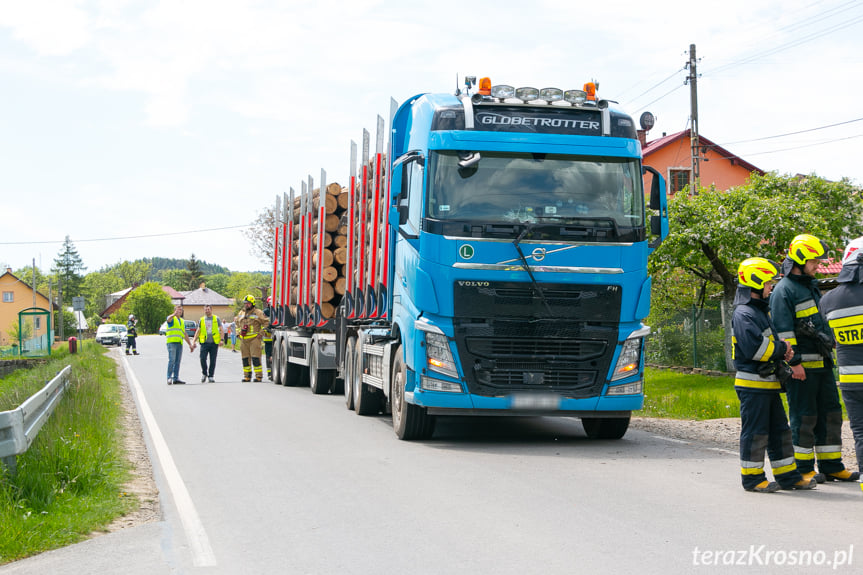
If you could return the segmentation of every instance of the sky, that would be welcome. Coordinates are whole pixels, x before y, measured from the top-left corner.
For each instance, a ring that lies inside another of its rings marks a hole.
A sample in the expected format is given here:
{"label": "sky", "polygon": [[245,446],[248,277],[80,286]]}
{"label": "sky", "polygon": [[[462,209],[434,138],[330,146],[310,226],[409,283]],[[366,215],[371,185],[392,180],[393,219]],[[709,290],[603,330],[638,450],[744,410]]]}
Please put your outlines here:
{"label": "sky", "polygon": [[89,273],[123,261],[148,257],[195,258],[240,272],[270,269],[241,231],[282,194],[326,170],[328,182],[348,183],[350,140],[360,142],[364,127],[374,134],[377,114],[388,118],[390,97],[401,103],[422,92],[453,92],[466,75],[490,77],[495,84],[576,89],[592,79],[599,82],[599,97],[617,101],[636,118],[649,109],[657,119],[647,141],[690,128],[690,86],[686,84],[690,45],[696,45],[699,133],[763,170],[863,182],[863,1],[727,0],[713,8],[684,1],[578,3],[565,0],[390,1],[382,0],[245,1],[241,0],[0,0],[0,270],[35,265],[48,272],[69,235]]}

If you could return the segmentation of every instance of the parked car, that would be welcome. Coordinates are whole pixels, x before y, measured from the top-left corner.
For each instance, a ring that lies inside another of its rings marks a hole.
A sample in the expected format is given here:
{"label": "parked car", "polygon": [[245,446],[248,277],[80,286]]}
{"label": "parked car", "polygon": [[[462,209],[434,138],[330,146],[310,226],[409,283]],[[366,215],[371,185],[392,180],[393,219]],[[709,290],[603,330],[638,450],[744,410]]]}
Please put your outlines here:
{"label": "parked car", "polygon": [[[185,328],[187,335],[191,338],[194,334],[197,329],[197,322],[193,320],[184,320],[185,324]],[[167,322],[163,322],[159,329],[159,335],[166,335],[167,327]]]}
{"label": "parked car", "polygon": [[120,346],[127,330],[126,326],[121,324],[101,324],[97,329],[95,338],[96,342],[105,345],[113,345]]}

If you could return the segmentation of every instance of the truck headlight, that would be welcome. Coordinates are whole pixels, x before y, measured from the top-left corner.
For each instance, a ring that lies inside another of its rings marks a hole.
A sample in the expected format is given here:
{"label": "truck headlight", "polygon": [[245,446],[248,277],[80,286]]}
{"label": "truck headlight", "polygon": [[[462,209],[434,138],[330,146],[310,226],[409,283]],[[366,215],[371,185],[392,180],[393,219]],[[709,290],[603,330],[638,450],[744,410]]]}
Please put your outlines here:
{"label": "truck headlight", "polygon": [[642,393],[643,385],[643,380],[636,381],[638,382],[623,384],[621,385],[609,386],[606,394],[607,396],[624,395],[634,395]]}
{"label": "truck headlight", "polygon": [[618,360],[610,381],[618,380],[636,374],[639,368],[641,351],[643,339],[642,337],[628,338],[622,346]]}
{"label": "truck headlight", "polygon": [[425,331],[425,342],[427,362],[429,369],[456,378],[458,377],[458,373],[447,337],[443,334]]}

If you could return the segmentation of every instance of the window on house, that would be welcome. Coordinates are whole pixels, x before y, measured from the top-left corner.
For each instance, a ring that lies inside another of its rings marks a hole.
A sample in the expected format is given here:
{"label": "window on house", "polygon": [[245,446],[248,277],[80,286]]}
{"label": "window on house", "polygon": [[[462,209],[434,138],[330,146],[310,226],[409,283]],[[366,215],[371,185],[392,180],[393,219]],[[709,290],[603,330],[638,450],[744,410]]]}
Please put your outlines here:
{"label": "window on house", "polygon": [[690,184],[690,179],[691,169],[669,169],[669,190],[672,195],[682,190]]}
{"label": "window on house", "polygon": [[35,317],[34,320],[34,326],[35,330],[37,330],[41,329],[41,318],[39,317]]}
{"label": "window on house", "polygon": [[4,291],[3,294],[3,300],[1,300],[5,303],[13,303],[14,301],[14,292],[10,291]]}

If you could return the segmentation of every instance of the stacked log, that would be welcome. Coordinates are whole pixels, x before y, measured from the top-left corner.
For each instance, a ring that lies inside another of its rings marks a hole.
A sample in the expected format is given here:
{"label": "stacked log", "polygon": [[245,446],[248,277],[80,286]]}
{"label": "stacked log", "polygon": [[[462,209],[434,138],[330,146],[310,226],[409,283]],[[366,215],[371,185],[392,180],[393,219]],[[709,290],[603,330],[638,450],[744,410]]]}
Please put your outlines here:
{"label": "stacked log", "polygon": [[[344,261],[337,261],[333,251],[342,248],[346,254],[347,238],[347,226],[341,226],[340,222],[347,209],[348,190],[337,183],[331,183],[325,189],[321,200],[321,190],[317,188],[311,192],[312,220],[312,237],[311,280],[312,302],[319,304],[323,318],[332,318],[344,292],[345,279]],[[300,226],[302,211],[302,199],[295,196],[293,208],[294,231],[291,252],[293,259],[291,285],[291,312],[296,315],[296,304],[299,300],[300,271],[301,267]],[[323,202],[325,216],[323,225],[324,233],[321,240],[319,214]],[[317,281],[320,276],[321,283],[321,296],[319,302]],[[323,266],[319,275],[317,270],[321,256],[323,260]]]}

